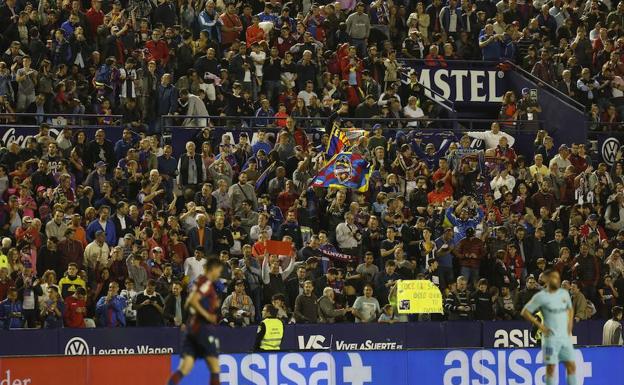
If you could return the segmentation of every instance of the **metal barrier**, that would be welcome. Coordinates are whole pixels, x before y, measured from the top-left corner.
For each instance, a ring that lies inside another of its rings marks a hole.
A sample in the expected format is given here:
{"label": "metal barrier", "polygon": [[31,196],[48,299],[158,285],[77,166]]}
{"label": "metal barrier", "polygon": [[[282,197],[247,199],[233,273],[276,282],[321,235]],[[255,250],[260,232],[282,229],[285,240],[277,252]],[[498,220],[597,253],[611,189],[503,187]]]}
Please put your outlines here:
{"label": "metal barrier", "polygon": [[[388,137],[393,137],[395,132],[401,131],[406,133],[416,129],[433,142],[437,144],[449,137],[439,138],[442,133],[452,131],[456,136],[468,131],[480,131],[489,129],[492,122],[497,120],[483,119],[458,119],[446,118],[432,119],[388,118],[386,119],[350,119],[359,127],[370,128],[375,124],[381,124],[384,128]],[[252,133],[261,127],[270,132],[277,132],[283,128],[275,125],[259,126],[253,124],[258,120],[273,122],[279,119],[274,117],[234,116],[227,117],[215,116],[204,116],[199,118],[211,118],[211,127],[214,131],[212,140],[219,140],[224,133],[233,133],[235,141],[241,132]],[[179,123],[187,116],[183,115],[161,117],[161,126],[163,130],[161,137],[164,143],[172,143],[175,157],[183,152],[187,141],[196,140],[204,127],[191,127],[179,125],[171,119],[179,119]],[[516,137],[515,147],[517,152],[527,155],[532,155],[532,144],[536,129],[542,127],[544,121],[518,121],[516,125],[512,126],[503,125],[503,130]],[[0,124],[0,144],[7,145],[13,141],[23,146],[28,138],[38,134],[40,126],[33,124]],[[84,132],[88,140],[93,138],[97,129],[104,128],[108,139],[114,142],[121,138],[123,126],[95,125],[64,125],[58,126],[51,122],[50,135],[55,139],[64,127],[69,127]],[[319,118],[299,117],[294,118],[298,123],[308,134],[313,136],[327,133],[327,118]],[[409,123],[416,121],[423,123],[418,127],[404,126]],[[527,129],[525,124],[530,122],[538,127]],[[92,119],[99,115],[86,115]],[[21,114],[21,116],[31,116],[34,114]],[[509,122],[498,121],[503,124]],[[48,114],[52,117],[58,115]]]}
{"label": "metal barrier", "polygon": [[[488,128],[494,122],[498,122],[503,130],[513,132],[519,131],[526,132],[538,131],[534,128],[526,130],[523,126],[536,124],[541,128],[545,120],[518,120],[513,122],[510,130],[508,120],[463,118],[349,118],[341,120],[364,124],[369,127],[379,123],[386,129],[392,131],[415,129],[423,130],[448,129],[463,131],[472,131],[480,129],[484,126]],[[276,125],[252,124],[258,120],[275,122],[286,118],[274,117],[240,116],[198,116],[176,115],[174,116],[162,116],[161,127],[167,131],[171,131],[175,129],[198,129],[204,127],[198,127],[166,124],[166,120],[177,119],[183,120],[187,118],[208,119],[212,122],[225,120],[243,122],[242,126],[237,124],[225,125],[212,124],[213,127],[226,127],[234,131],[245,131],[256,128],[279,131],[284,128]],[[323,124],[311,125],[315,122],[327,122],[328,117],[291,117],[295,121],[304,123],[297,126],[306,129],[313,129],[326,128]],[[418,122],[419,126],[407,126],[408,123]],[[388,123],[384,127],[383,123]],[[403,126],[395,126],[395,124]]]}
{"label": "metal barrier", "polygon": [[505,64],[510,65],[515,70],[520,73],[551,93],[556,95],[562,102],[567,104],[581,111],[585,111],[585,106],[576,100],[565,94],[550,84],[547,83],[538,78],[534,75],[512,62],[506,60]]}

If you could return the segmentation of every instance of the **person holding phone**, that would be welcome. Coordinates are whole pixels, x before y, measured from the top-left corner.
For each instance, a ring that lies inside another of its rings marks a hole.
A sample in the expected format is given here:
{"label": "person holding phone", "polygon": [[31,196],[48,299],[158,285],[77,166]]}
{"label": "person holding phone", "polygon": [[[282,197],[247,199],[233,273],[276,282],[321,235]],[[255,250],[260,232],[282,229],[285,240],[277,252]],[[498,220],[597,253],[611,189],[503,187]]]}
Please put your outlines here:
{"label": "person holding phone", "polygon": [[163,316],[164,306],[164,302],[161,296],[156,291],[156,282],[151,279],[147,281],[146,289],[142,293],[138,293],[135,299],[135,307],[137,311],[137,326],[141,327],[150,326],[164,326],[164,320]]}

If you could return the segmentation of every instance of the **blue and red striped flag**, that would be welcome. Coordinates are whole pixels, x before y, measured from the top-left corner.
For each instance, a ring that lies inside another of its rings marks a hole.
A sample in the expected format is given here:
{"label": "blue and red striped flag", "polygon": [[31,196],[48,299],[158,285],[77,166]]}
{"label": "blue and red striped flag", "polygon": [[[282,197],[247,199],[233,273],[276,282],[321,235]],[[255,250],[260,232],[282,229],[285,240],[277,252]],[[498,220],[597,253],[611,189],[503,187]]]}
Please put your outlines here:
{"label": "blue and red striped flag", "polygon": [[333,156],[321,170],[312,182],[312,187],[334,187],[354,189],[361,192],[367,192],[371,170],[367,161],[359,154],[355,154],[348,152],[343,152]]}
{"label": "blue and red striped flag", "polygon": [[340,127],[338,123],[334,123],[329,139],[327,147],[326,155],[326,159],[331,159],[335,155],[341,153],[346,146],[349,146],[349,139],[345,133]]}

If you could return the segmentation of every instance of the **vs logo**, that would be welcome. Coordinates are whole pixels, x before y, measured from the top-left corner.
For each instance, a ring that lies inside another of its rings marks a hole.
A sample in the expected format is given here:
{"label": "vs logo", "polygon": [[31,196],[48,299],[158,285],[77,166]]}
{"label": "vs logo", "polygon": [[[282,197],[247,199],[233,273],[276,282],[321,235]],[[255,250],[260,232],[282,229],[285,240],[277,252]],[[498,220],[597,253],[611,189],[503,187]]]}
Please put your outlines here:
{"label": "vs logo", "polygon": [[299,349],[306,350],[326,350],[330,349],[330,346],[324,346],[325,338],[323,335],[311,335],[306,342],[305,336],[298,336],[298,341]]}

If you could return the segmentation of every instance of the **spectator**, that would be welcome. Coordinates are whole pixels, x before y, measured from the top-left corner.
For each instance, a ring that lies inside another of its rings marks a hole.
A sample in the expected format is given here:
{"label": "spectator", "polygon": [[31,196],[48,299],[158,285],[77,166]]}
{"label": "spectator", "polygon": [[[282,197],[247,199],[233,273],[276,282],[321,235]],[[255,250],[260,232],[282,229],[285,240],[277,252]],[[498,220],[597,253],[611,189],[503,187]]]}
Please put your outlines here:
{"label": "spectator", "polygon": [[484,320],[488,321],[494,319],[494,308],[495,302],[497,298],[491,295],[489,291],[489,287],[487,279],[483,278],[478,281],[476,285],[477,289],[472,295],[471,301],[474,303],[474,316],[476,320]]}
{"label": "spectator", "polygon": [[54,237],[59,241],[65,240],[65,232],[68,227],[64,220],[64,213],[60,210],[56,210],[53,215],[53,219],[46,224],[45,230],[47,238]]}
{"label": "spectator", "polygon": [[356,323],[359,322],[376,322],[381,312],[379,301],[373,296],[373,286],[369,284],[364,285],[363,294],[365,295],[357,297],[353,305],[353,314],[354,314]]}
{"label": "spectator", "polygon": [[50,328],[59,328],[63,327],[63,314],[65,307],[63,300],[60,297],[58,289],[56,286],[49,286],[47,289],[48,298],[45,302],[41,310],[41,317],[44,323],[43,327],[47,329]]}
{"label": "spectator", "polygon": [[110,252],[109,245],[105,241],[106,233],[102,230],[96,230],[93,241],[86,246],[84,254],[83,266],[90,270],[91,272],[95,272],[107,265]]}
{"label": "spectator", "polygon": [[78,275],[78,265],[75,263],[69,263],[66,274],[61,279],[59,282],[60,293],[62,298],[67,298],[71,296],[75,293],[78,288],[86,289],[86,284],[84,280]]}
{"label": "spectator", "polygon": [[111,282],[109,285],[109,289],[107,295],[100,298],[97,303],[96,308],[96,314],[98,322],[98,326],[107,327],[122,327],[126,326],[125,314],[124,311],[127,305],[126,301],[123,297],[119,295],[119,284],[115,282]]}
{"label": "spectator", "polygon": [[304,283],[303,293],[296,297],[294,309],[294,316],[297,323],[314,323],[318,322],[319,315],[319,311],[317,303],[317,298],[314,292],[314,285],[311,280]]}
{"label": "spectator", "polygon": [[152,327],[165,325],[163,315],[164,305],[162,297],[156,291],[156,282],[150,279],[147,282],[145,290],[141,293],[140,291],[135,298],[135,308],[137,312],[137,326],[141,327],[152,326]]}
{"label": "spectator", "polygon": [[572,282],[570,286],[570,292],[574,313],[574,318],[575,322],[582,320],[586,320],[591,318],[595,312],[595,308],[593,304],[589,301],[581,291],[577,282]]}
{"label": "spectator", "polygon": [[483,242],[481,239],[475,237],[475,232],[474,228],[470,227],[466,229],[466,237],[460,240],[457,246],[457,256],[459,259],[459,263],[461,267],[461,274],[469,283],[474,284],[479,280],[479,266],[485,254],[485,250]]}
{"label": "spectator", "polygon": [[323,290],[323,296],[318,300],[319,312],[319,322],[324,323],[335,323],[337,318],[344,317],[349,311],[353,310],[348,308],[340,309],[336,309],[335,298],[335,293],[333,288],[329,287],[325,287]]}
{"label": "spectator", "polygon": [[347,212],[344,216],[345,221],[339,224],[336,228],[336,239],[339,246],[343,253],[350,255],[359,255],[359,247],[361,243],[362,236],[354,221],[353,213]]}
{"label": "spectator", "polygon": [[456,283],[456,290],[449,292],[444,301],[444,308],[450,320],[471,320],[474,316],[474,303],[469,291],[467,289],[468,280],[462,276],[458,276]]}
{"label": "spectator", "polygon": [[169,295],[164,300],[164,305],[163,316],[167,325],[179,327],[187,320],[188,314],[185,304],[186,299],[182,291],[182,285],[178,282],[173,282],[171,285],[171,290]]}
{"label": "spectator", "polygon": [[394,307],[392,305],[388,304],[382,308],[382,312],[378,320],[379,323],[385,323],[392,324],[397,322],[401,322],[401,321],[397,316],[394,311]]}
{"label": "spectator", "polygon": [[520,311],[530,300],[540,289],[538,285],[537,279],[533,276],[528,276],[526,279],[526,287],[519,292],[518,295],[517,306],[518,304],[517,310]]}
{"label": "spectator", "polygon": [[479,47],[481,48],[483,60],[497,60],[504,55],[502,55],[502,42],[503,34],[495,33],[493,24],[487,24],[484,29],[479,39]]}
{"label": "spectator", "polygon": [[623,345],[622,334],[622,326],[621,322],[622,318],[622,307],[617,306],[612,309],[613,310],[613,314],[612,318],[607,321],[603,327],[603,334],[602,345]]}
{"label": "spectator", "polygon": [[128,276],[132,280],[134,284],[134,288],[138,291],[142,291],[146,286],[148,279],[148,274],[144,266],[142,266],[143,261],[143,257],[138,254],[131,254],[128,258]]}
{"label": "spectator", "polygon": [[0,302],[0,319],[3,329],[7,330],[12,329],[19,329],[23,327],[24,321],[22,310],[22,305],[20,301],[18,301],[18,294],[16,288],[9,288],[6,299]]}
{"label": "spectator", "polygon": [[365,5],[361,2],[356,5],[355,12],[347,17],[346,22],[346,31],[350,39],[351,44],[356,47],[357,51],[359,57],[364,57],[366,53],[367,43],[371,28],[370,24],[371,24],[369,17],[364,14]]}
{"label": "spectator", "polygon": [[197,225],[191,229],[188,233],[188,245],[190,250],[197,250],[200,246],[203,253],[210,255],[213,251],[213,246],[214,238],[211,230],[207,225],[208,219],[205,214],[201,213],[196,216],[196,221]]}
{"label": "spectator", "polygon": [[251,321],[255,319],[255,309],[251,297],[248,296],[245,291],[245,282],[242,280],[238,280],[234,282],[234,292],[226,297],[222,305],[222,313],[225,322],[226,322],[231,326],[250,326]]}
{"label": "spectator", "polygon": [[115,246],[118,242],[115,230],[115,226],[113,222],[109,217],[110,213],[110,207],[106,206],[100,206],[99,212],[98,219],[92,221],[87,227],[86,231],[87,235],[87,239],[90,241],[94,241],[98,232],[101,231],[105,237],[105,240],[108,246]]}
{"label": "spectator", "polygon": [[134,287],[134,282],[132,278],[127,278],[125,281],[125,288],[121,291],[120,295],[125,301],[126,305],[124,312],[127,327],[136,325],[136,310],[134,306],[135,302],[135,299],[138,294]]}
{"label": "spectator", "polygon": [[85,303],[86,291],[84,288],[80,287],[75,290],[73,294],[65,298],[63,319],[64,327],[75,328],[85,328],[85,318],[87,314],[86,301]]}
{"label": "spectator", "polygon": [[519,315],[516,300],[512,294],[508,285],[502,285],[500,294],[496,300],[495,309],[496,315],[498,319],[507,320],[513,320],[518,319]]}
{"label": "spectator", "polygon": [[397,266],[394,260],[389,260],[385,262],[385,269],[377,274],[374,279],[375,297],[381,300],[381,304],[385,304],[387,303],[390,290],[395,284],[399,277],[396,271]]}

